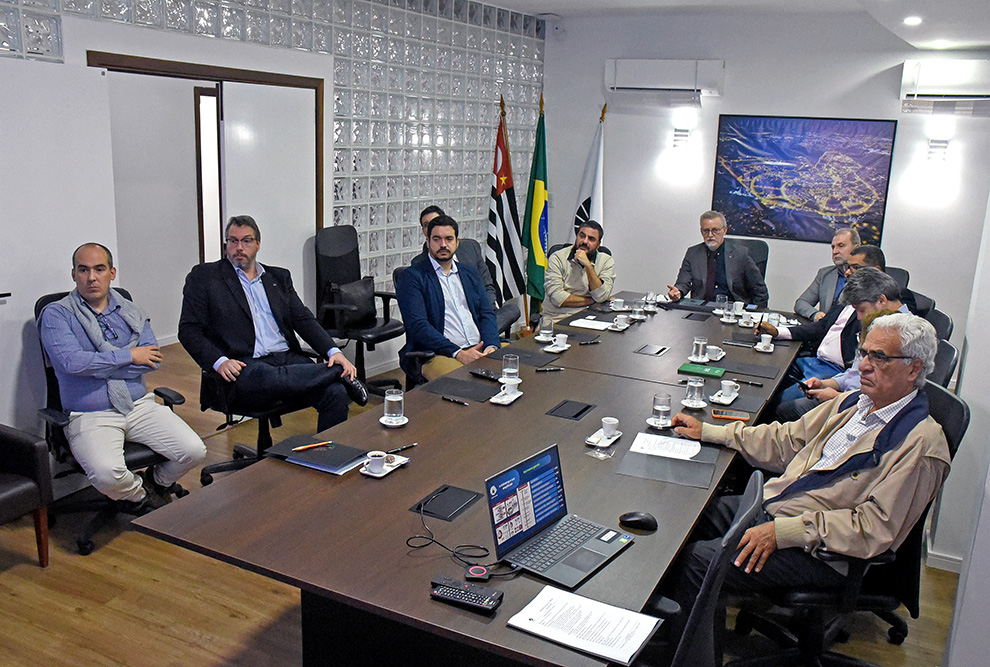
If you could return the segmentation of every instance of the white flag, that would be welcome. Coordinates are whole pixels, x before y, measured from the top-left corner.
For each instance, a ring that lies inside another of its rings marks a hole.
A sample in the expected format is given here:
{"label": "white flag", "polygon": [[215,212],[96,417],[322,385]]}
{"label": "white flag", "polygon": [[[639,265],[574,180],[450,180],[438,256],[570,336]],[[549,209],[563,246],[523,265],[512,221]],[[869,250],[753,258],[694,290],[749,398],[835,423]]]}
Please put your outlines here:
{"label": "white flag", "polygon": [[580,224],[590,219],[596,221],[604,227],[603,214],[603,173],[604,123],[605,107],[602,114],[595,139],[592,144],[586,164],[578,197],[571,240],[573,240]]}

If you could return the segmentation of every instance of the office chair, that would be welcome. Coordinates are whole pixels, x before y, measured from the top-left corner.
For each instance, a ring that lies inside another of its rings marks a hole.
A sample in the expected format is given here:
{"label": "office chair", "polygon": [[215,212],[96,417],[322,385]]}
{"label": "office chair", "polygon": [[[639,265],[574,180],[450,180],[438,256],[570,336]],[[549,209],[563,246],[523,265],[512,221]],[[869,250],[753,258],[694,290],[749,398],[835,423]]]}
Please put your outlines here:
{"label": "office chair", "polygon": [[[843,616],[856,611],[871,612],[891,624],[888,634],[889,643],[902,644],[908,633],[908,626],[895,612],[903,604],[914,619],[920,616],[920,575],[926,519],[932,504],[928,505],[897,552],[889,551],[870,559],[861,559],[820,551],[818,557],[827,562],[844,563],[849,569],[843,589],[819,589],[785,588],[767,595],[774,604],[800,612],[796,617],[797,623],[787,628],[742,608],[738,614],[735,632],[744,635],[755,629],[784,647],[784,651],[776,655],[731,661],[728,667],[763,667],[769,665],[791,665],[798,659],[809,665],[846,665],[865,666],[870,664],[828,650],[833,642],[848,637],[842,625]],[[952,459],[969,425],[970,413],[965,401],[936,384],[927,381],[923,389],[928,396],[930,416],[942,426]]]}
{"label": "office chair", "polygon": [[731,559],[744,532],[754,525],[760,513],[763,500],[764,477],[762,471],[755,470],[750,477],[732,524],[725,534],[708,567],[697,597],[690,611],[681,609],[675,601],[663,598],[646,609],[645,613],[657,615],[667,620],[684,613],[689,613],[683,632],[669,667],[722,667],[721,635],[725,626],[725,602],[721,590]]}
{"label": "office chair", "polygon": [[[551,246],[547,253],[547,257],[558,251],[563,248],[572,246],[573,242],[571,243],[561,243],[555,244]],[[611,256],[612,254],[609,248],[605,246],[599,246],[598,252],[599,251]]]}
{"label": "office chair", "polygon": [[[384,388],[400,388],[401,384],[395,380],[374,380],[369,383],[366,376],[365,349],[373,351],[376,345],[403,335],[405,330],[401,321],[392,319],[390,305],[395,293],[374,291],[374,278],[361,277],[357,231],[353,226],[343,225],[323,228],[316,233],[317,319],[330,336],[356,341],[355,365],[358,379],[373,393],[384,396]],[[375,297],[381,299],[383,317],[377,317]]]}
{"label": "office chair", "polygon": [[952,318],[945,313],[933,307],[925,317],[933,326],[936,330],[936,334],[939,339],[949,340],[953,331],[954,327]]}
{"label": "office chair", "polygon": [[43,569],[49,565],[48,516],[47,508],[53,501],[52,479],[46,439],[0,424],[0,524],[9,522],[31,512],[33,516],[39,564]]}
{"label": "office chair", "polygon": [[927,296],[912,290],[905,290],[913,298],[915,302],[913,306],[909,303],[907,304],[914,314],[920,317],[927,319],[928,315],[935,309],[935,301]]}
{"label": "office chair", "polygon": [[947,388],[956,368],[959,357],[958,350],[945,339],[939,339],[933,370],[927,377],[928,381]]}
{"label": "office chair", "polygon": [[300,398],[293,400],[273,400],[270,406],[264,410],[250,409],[240,406],[232,399],[230,386],[216,371],[203,369],[201,373],[200,398],[200,407],[202,411],[211,410],[222,413],[226,420],[216,429],[219,430],[239,424],[245,417],[255,419],[259,427],[256,447],[240,444],[233,445],[233,459],[203,467],[200,474],[200,481],[203,486],[211,484],[216,473],[240,470],[261,460],[273,443],[271,428],[277,428],[282,425],[281,416],[310,406]]}
{"label": "office chair", "polygon": [[902,268],[888,266],[884,269],[886,273],[895,280],[902,291],[908,288],[908,286],[910,275],[908,271]]}
{"label": "office chair", "polygon": [[[69,464],[68,469],[55,475],[56,479],[71,474],[86,474],[73,456],[63,429],[69,425],[69,415],[63,410],[57,376],[42,344],[47,394],[46,407],[38,411],[45,424],[47,445],[57,462]],[[89,555],[95,548],[93,538],[101,529],[112,522],[120,512],[126,511],[123,505],[100,494],[99,498],[75,500],[71,496],[58,500],[49,507],[52,524],[58,515],[85,512],[96,513],[76,539],[77,550],[82,555]],[[124,459],[128,470],[138,471],[166,461],[167,459],[146,446],[132,441],[124,441]],[[153,390],[166,406],[173,410],[175,405],[182,405],[186,399],[179,393],[166,387],[158,387]],[[69,292],[60,292],[42,296],[36,301],[34,310],[36,322],[40,320],[41,312],[47,305],[65,297]],[[171,490],[178,497],[186,496],[188,492],[176,483]],[[119,288],[115,288],[125,299],[132,300],[129,291]]]}
{"label": "office chair", "polygon": [[765,241],[758,239],[749,239],[732,238],[725,241],[732,245],[738,245],[746,247],[751,257],[765,280],[768,262],[769,249],[768,245]]}

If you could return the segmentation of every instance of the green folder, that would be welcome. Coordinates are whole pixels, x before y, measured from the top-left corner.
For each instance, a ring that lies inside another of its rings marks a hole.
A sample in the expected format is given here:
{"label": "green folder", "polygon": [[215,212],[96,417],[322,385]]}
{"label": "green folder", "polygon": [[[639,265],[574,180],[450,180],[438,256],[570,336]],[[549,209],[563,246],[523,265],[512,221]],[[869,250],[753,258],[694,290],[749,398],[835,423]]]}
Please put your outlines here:
{"label": "green folder", "polygon": [[724,368],[692,363],[683,363],[678,369],[678,373],[701,376],[708,378],[720,378],[727,372]]}

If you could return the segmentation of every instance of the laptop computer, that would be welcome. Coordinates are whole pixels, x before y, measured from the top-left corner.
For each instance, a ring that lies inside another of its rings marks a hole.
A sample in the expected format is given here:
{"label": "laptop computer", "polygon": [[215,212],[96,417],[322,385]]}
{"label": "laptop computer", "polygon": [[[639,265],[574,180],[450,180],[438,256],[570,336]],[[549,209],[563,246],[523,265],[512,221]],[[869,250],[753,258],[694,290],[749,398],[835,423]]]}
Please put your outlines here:
{"label": "laptop computer", "polygon": [[567,588],[575,587],[622,550],[634,541],[631,535],[581,518],[567,512],[558,448],[555,444],[486,480],[489,515],[498,560],[510,563]]}

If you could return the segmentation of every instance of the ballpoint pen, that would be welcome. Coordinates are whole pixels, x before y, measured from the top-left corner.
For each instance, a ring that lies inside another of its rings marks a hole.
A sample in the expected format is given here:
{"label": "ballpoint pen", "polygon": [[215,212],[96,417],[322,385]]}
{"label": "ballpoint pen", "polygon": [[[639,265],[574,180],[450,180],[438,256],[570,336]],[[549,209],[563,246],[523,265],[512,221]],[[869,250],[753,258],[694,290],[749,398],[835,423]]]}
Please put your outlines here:
{"label": "ballpoint pen", "polygon": [[418,441],[413,443],[396,448],[387,451],[386,454],[395,454],[402,451],[409,449],[418,445]]}
{"label": "ballpoint pen", "polygon": [[562,371],[565,369],[561,367],[540,367],[535,369],[535,372],[545,372]]}
{"label": "ballpoint pen", "polygon": [[469,403],[465,401],[453,398],[449,396],[443,395],[442,400],[454,403],[465,406],[469,406]]}
{"label": "ballpoint pen", "polygon": [[322,442],[309,444],[296,447],[292,449],[293,452],[302,451],[314,448],[325,446],[334,443],[330,440]]}
{"label": "ballpoint pen", "polygon": [[764,386],[762,382],[752,381],[736,378],[732,378],[733,381],[739,383],[748,385],[756,387],[762,387]]}
{"label": "ballpoint pen", "polygon": [[753,347],[753,344],[734,341],[728,340],[723,340],[721,344],[740,347],[751,348]]}
{"label": "ballpoint pen", "polygon": [[589,341],[581,341],[580,340],[579,345],[591,345],[598,344],[602,341],[598,340],[591,340]]}

